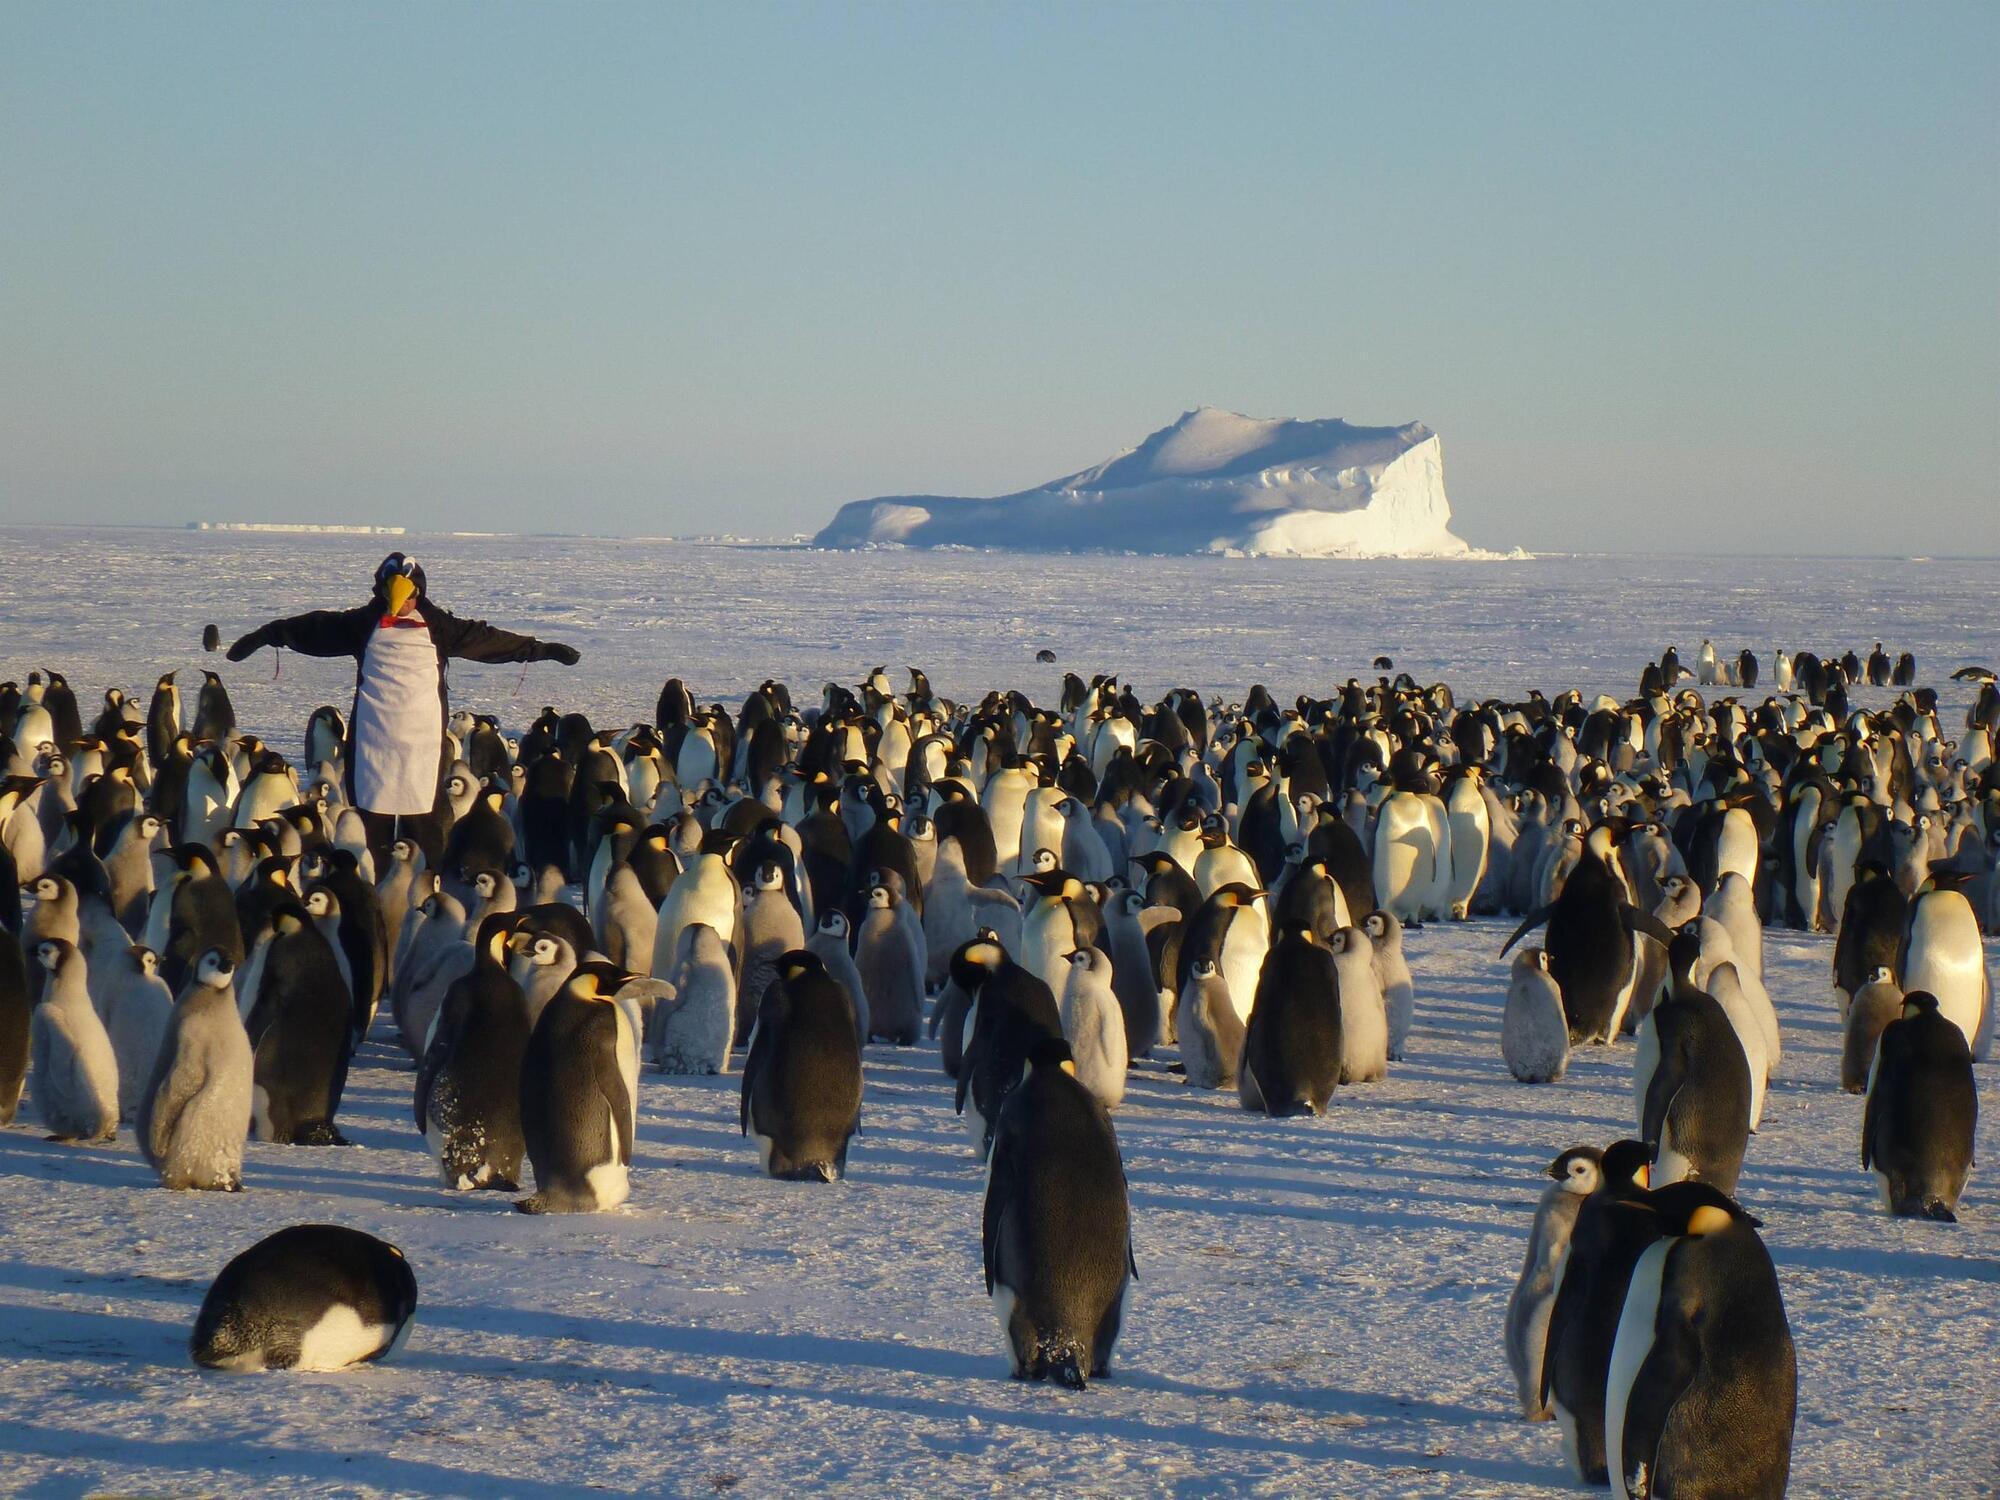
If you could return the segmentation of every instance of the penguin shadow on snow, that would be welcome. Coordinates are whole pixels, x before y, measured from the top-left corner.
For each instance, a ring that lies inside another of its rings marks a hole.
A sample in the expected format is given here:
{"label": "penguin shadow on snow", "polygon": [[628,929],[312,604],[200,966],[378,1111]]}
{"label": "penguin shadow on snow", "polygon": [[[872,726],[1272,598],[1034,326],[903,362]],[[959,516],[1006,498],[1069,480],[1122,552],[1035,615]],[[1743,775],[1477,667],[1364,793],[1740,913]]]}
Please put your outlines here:
{"label": "penguin shadow on snow", "polygon": [[41,1134],[18,1123],[15,1128],[0,1130],[0,1180],[11,1177],[61,1181],[82,1186],[126,1189],[157,1186],[157,1177],[129,1147],[129,1127],[121,1127],[121,1141],[89,1146],[45,1140]]}
{"label": "penguin shadow on snow", "polygon": [[[1111,1402],[1008,1379],[999,1358],[926,1345],[817,1335],[749,1332],[508,1310],[506,1331],[510,1336],[657,1352],[710,1364],[720,1359],[836,1372],[858,1368],[951,1381],[952,1391],[938,1400],[906,1392],[855,1391],[814,1377],[792,1382],[738,1376],[727,1378],[593,1366],[576,1369],[576,1379],[654,1392],[664,1386],[676,1399],[702,1405],[743,1398],[748,1385],[774,1396],[826,1402],[907,1420],[918,1415],[962,1429],[969,1416],[997,1429],[1016,1428],[1069,1437],[1121,1440],[1155,1451],[1177,1447],[1382,1468],[1410,1465],[1488,1482],[1537,1483],[1545,1477],[1543,1466],[1449,1454],[1283,1437],[1264,1431],[1235,1432],[1169,1416],[1157,1424],[1105,1409]],[[1511,1418],[1497,1406],[1490,1411],[1333,1388],[1303,1390],[1256,1384],[1221,1390],[1181,1382],[1120,1362],[1103,1388],[1112,1395],[1166,1394],[1205,1406],[1219,1396],[1286,1406],[1310,1414],[1347,1413],[1405,1430],[1415,1421],[1433,1420],[1458,1428],[1469,1422],[1501,1424]],[[467,1356],[440,1350],[422,1357],[444,1373],[512,1378],[544,1371],[539,1357],[524,1364],[485,1354]],[[490,1336],[490,1313],[447,1307],[431,1310],[431,1325]],[[984,1388],[1016,1397],[1009,1405],[982,1404],[966,1398]]]}

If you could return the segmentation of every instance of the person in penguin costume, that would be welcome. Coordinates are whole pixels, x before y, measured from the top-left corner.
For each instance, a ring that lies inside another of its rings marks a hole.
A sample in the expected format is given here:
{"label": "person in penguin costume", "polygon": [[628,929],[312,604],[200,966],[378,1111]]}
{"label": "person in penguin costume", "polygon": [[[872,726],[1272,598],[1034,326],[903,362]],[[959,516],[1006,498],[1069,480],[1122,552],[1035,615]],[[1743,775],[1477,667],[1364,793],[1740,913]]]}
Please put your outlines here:
{"label": "person in penguin costume", "polygon": [[1797,1400],[1797,1359],[1775,1268],[1756,1230],[1760,1222],[1708,1183],[1680,1183],[1652,1191],[1649,1203],[1662,1237],[1642,1251],[1632,1271],[1617,1322],[1605,1391],[1605,1430],[1608,1476],[1616,1500],[1642,1496],[1728,1496],[1735,1500],[1776,1500],[1787,1491]]}
{"label": "person in penguin costume", "polygon": [[454,615],[429,600],[425,570],[415,558],[393,551],[376,568],[371,599],[349,610],[320,610],[273,620],[235,640],[226,655],[235,663],[268,645],[318,657],[353,656],[357,662],[357,682],[344,770],[347,796],[363,817],[378,865],[385,859],[401,819],[433,863],[442,856],[443,831],[437,807],[442,770],[449,765],[444,727],[448,716],[447,659],[455,658],[485,663],[552,661],[574,666],[580,655],[569,645],[543,641]]}

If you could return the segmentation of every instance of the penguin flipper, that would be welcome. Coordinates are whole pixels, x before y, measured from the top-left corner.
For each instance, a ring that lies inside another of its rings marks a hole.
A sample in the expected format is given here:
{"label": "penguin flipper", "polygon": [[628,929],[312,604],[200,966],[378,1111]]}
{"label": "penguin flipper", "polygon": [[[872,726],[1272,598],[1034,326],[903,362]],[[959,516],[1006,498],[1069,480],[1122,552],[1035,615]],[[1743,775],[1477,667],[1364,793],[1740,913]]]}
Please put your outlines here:
{"label": "penguin flipper", "polygon": [[[1582,1284],[1590,1278],[1584,1275],[1570,1275],[1566,1270],[1560,1279],[1546,1330],[1540,1369],[1538,1400],[1541,1408],[1548,1408],[1551,1401],[1556,1351],[1560,1348],[1567,1324],[1579,1311],[1586,1301]],[[1576,1247],[1573,1239],[1570,1251],[1574,1254]]]}
{"label": "penguin flipper", "polygon": [[1528,915],[1509,938],[1500,952],[1500,957],[1505,957],[1508,951],[1523,937],[1548,921],[1555,907],[1552,903]]}
{"label": "penguin flipper", "polygon": [[982,1215],[982,1255],[986,1289],[990,1297],[994,1287],[1002,1216],[1014,1193],[1014,1174],[1010,1144],[1006,1136],[998,1136],[993,1142],[988,1158],[988,1179]]}
{"label": "penguin flipper", "polygon": [[1621,1450],[1622,1466],[1628,1480],[1642,1473],[1653,1478],[1660,1444],[1696,1374],[1699,1360],[1691,1331],[1684,1319],[1674,1318],[1672,1328],[1663,1335],[1656,1327],[1654,1340],[1633,1381],[1626,1408]]}
{"label": "penguin flipper", "polygon": [[1684,1048],[1676,1037],[1670,1045],[1663,1037],[1660,1058],[1649,1082],[1641,1118],[1641,1137],[1653,1159],[1657,1161],[1667,1118],[1673,1102],[1687,1079],[1687,1061]]}
{"label": "penguin flipper", "polygon": [[1642,933],[1664,946],[1671,943],[1674,932],[1655,916],[1635,906],[1627,905],[1620,910],[1623,924],[1628,931]]}

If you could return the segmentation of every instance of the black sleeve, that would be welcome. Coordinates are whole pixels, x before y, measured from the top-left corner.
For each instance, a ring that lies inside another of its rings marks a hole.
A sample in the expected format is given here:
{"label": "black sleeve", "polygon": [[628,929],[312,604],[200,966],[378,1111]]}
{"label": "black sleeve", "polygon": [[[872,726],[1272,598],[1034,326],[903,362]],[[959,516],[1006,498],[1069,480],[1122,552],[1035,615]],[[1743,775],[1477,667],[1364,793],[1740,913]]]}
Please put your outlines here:
{"label": "black sleeve", "polygon": [[549,643],[493,626],[484,621],[462,619],[426,605],[424,613],[446,656],[486,663],[529,662],[548,659]]}
{"label": "black sleeve", "polygon": [[369,626],[374,610],[371,605],[360,609],[342,611],[320,610],[271,621],[255,633],[261,645],[285,647],[303,655],[322,657],[359,655],[366,647]]}

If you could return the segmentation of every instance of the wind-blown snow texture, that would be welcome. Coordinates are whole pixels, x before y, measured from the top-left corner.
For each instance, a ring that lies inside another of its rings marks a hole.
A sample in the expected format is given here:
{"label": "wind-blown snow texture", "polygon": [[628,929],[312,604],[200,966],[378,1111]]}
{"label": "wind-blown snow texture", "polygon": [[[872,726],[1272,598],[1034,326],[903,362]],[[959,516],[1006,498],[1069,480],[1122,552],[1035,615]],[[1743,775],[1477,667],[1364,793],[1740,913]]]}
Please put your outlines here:
{"label": "wind-blown snow texture", "polygon": [[[1080,1395],[1010,1383],[979,1275],[980,1174],[931,1049],[870,1048],[864,1124],[843,1186],[770,1183],[736,1130],[735,1079],[643,1079],[632,1204],[616,1215],[535,1219],[508,1212],[501,1196],[446,1193],[408,1116],[412,1075],[379,1035],[359,1057],[340,1121],[353,1149],[250,1146],[241,1197],[162,1192],[124,1134],[109,1150],[47,1145],[25,1124],[0,1136],[0,1488],[56,1497],[98,1492],[525,1495],[999,1491],[1503,1496],[1569,1493],[1553,1425],[1518,1421],[1499,1333],[1546,1162],[1567,1145],[1630,1133],[1630,1044],[1582,1053],[1561,1085],[1516,1085],[1498,1055],[1505,925],[1473,922],[1411,933],[1418,1016],[1409,1058],[1382,1085],[1340,1090],[1326,1120],[1269,1122],[1144,1065],[1115,1120],[1131,1176],[1139,1275],[1114,1378]],[[800,690],[883,663],[924,665],[945,694],[1003,683],[1052,699],[1061,670],[1125,669],[1148,695],[1176,682],[1234,695],[1261,678],[1282,696],[1362,672],[1376,651],[1466,691],[1630,687],[1662,644],[1911,648],[1933,682],[1958,661],[2000,658],[1987,565],[1564,559],[1490,566],[825,554],[636,543],[409,538],[443,604],[578,645],[579,669],[455,667],[454,699],[520,722],[549,699],[616,724],[645,713],[669,672],[713,698],[777,674]],[[1787,1050],[1740,1187],[1774,1254],[1801,1358],[1794,1494],[1989,1493],[2000,1442],[2000,1111],[1993,1064],[1980,1065],[1979,1160],[1956,1227],[1882,1218],[1857,1154],[1861,1101],[1837,1091],[1839,1037],[1825,989],[1831,939],[1771,931],[1765,951]],[[1,676],[56,664],[87,694],[209,664],[194,643],[210,617],[230,636],[275,612],[360,598],[381,541],[117,532],[0,531]],[[317,1219],[352,1224],[400,1244],[421,1281],[417,1327],[396,1363],[345,1375],[234,1377],[195,1371],[184,1342],[205,1286],[230,1256],[278,1226]],[[293,746],[313,705],[351,694],[352,663],[259,658],[225,671],[247,729]]]}
{"label": "wind-blown snow texture", "polygon": [[1358,427],[1339,420],[1260,419],[1203,407],[1189,412],[1110,461],[1027,491],[991,499],[898,495],[848,503],[814,539],[823,548],[877,545],[966,546],[1045,551],[1135,551],[1149,553],[1231,553],[1312,557],[1459,556],[1469,549],[1450,531],[1440,441],[1426,426]]}

